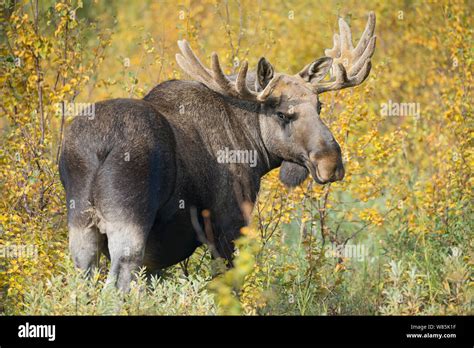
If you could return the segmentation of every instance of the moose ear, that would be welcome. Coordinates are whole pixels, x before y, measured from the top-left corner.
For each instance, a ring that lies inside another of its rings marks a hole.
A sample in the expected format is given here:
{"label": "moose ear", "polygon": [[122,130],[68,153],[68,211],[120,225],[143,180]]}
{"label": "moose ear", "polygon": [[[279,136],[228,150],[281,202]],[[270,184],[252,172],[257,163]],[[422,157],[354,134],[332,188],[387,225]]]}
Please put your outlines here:
{"label": "moose ear", "polygon": [[331,68],[333,59],[329,57],[321,57],[309,64],[297,74],[307,82],[317,82],[323,79],[327,74]]}
{"label": "moose ear", "polygon": [[274,75],[274,69],[270,62],[263,57],[261,57],[258,63],[257,70],[257,72],[255,82],[255,88],[257,92],[259,92],[263,90],[267,85]]}

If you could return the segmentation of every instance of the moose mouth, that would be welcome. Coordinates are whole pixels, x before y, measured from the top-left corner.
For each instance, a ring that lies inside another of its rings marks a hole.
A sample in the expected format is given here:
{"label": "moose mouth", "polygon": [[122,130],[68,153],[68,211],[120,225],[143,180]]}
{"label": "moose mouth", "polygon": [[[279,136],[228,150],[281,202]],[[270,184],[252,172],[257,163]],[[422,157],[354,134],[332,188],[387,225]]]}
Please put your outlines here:
{"label": "moose mouth", "polygon": [[312,162],[309,160],[305,160],[305,165],[306,167],[309,171],[315,182],[322,185],[326,184],[328,181],[322,179],[319,173],[317,164]]}
{"label": "moose mouth", "polygon": [[321,178],[318,169],[317,165],[312,163],[311,161],[305,159],[300,163],[292,162],[284,160],[280,168],[280,172],[279,176],[282,183],[289,187],[295,187],[301,184],[307,177],[310,173],[316,183],[323,185],[327,182]]}

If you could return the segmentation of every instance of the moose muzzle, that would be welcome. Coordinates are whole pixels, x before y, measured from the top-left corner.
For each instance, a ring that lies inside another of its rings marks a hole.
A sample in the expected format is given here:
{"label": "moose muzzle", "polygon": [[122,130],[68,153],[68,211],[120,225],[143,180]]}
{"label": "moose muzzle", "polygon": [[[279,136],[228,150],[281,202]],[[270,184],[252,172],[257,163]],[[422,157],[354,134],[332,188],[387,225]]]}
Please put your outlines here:
{"label": "moose muzzle", "polygon": [[307,164],[307,166],[313,178],[317,183],[321,184],[325,184],[329,182],[341,181],[344,178],[345,172],[340,153],[335,154],[331,155],[319,156],[314,153],[310,154],[310,159]]}

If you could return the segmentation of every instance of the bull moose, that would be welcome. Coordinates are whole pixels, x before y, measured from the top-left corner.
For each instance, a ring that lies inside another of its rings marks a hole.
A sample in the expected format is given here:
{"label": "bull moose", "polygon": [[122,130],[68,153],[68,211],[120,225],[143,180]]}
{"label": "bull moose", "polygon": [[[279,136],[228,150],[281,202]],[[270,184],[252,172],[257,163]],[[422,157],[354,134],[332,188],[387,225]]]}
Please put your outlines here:
{"label": "bull moose", "polygon": [[[177,64],[195,81],[171,80],[156,85],[143,99],[114,99],[96,103],[94,118],[75,117],[65,132],[59,166],[61,180],[66,192],[70,251],[76,267],[86,270],[96,268],[102,252],[111,260],[108,281],[127,291],[135,269],[144,266],[151,271],[162,269],[188,258],[198,246],[205,242],[212,246],[217,255],[231,262],[234,249],[233,243],[248,222],[247,215],[242,209],[243,204],[254,204],[257,198],[261,176],[280,166],[280,181],[289,186],[299,185],[310,174],[316,183],[323,184],[343,179],[344,171],[340,146],[320,117],[319,94],[359,85],[367,78],[371,69],[371,58],[375,49],[375,14],[371,12],[363,35],[354,49],[349,25],[339,18],[339,34],[334,34],[334,48],[325,50],[324,56],[307,65],[296,75],[277,73],[267,59],[260,58],[256,70],[248,73],[248,63],[243,61],[236,75],[225,75],[216,54],[212,54],[210,68],[204,66],[185,40],[177,41],[181,53],[176,55]],[[218,161],[218,153],[223,151],[246,151],[255,154],[256,161],[251,165],[242,161]],[[211,230],[202,238],[202,230]]]}

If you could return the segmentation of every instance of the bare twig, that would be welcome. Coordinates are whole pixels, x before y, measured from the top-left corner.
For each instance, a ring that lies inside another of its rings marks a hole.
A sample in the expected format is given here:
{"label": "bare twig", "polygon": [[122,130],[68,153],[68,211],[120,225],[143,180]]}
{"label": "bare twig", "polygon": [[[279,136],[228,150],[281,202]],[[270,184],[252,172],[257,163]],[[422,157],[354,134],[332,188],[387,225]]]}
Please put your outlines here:
{"label": "bare twig", "polygon": [[[34,53],[34,58],[35,66],[37,77],[37,87],[39,107],[41,135],[40,144],[44,144],[45,132],[45,126],[44,109],[43,104],[42,73],[40,65],[40,58]],[[36,0],[34,8],[34,17],[35,33],[38,41],[39,39],[39,5],[38,0]]]}
{"label": "bare twig", "polygon": [[194,205],[190,208],[191,220],[194,229],[197,233],[198,239],[201,243],[207,245],[211,253],[214,258],[220,258],[220,255],[215,246],[215,244],[211,243],[206,237],[206,235],[201,226],[199,222],[198,216],[197,213],[197,209]]}

